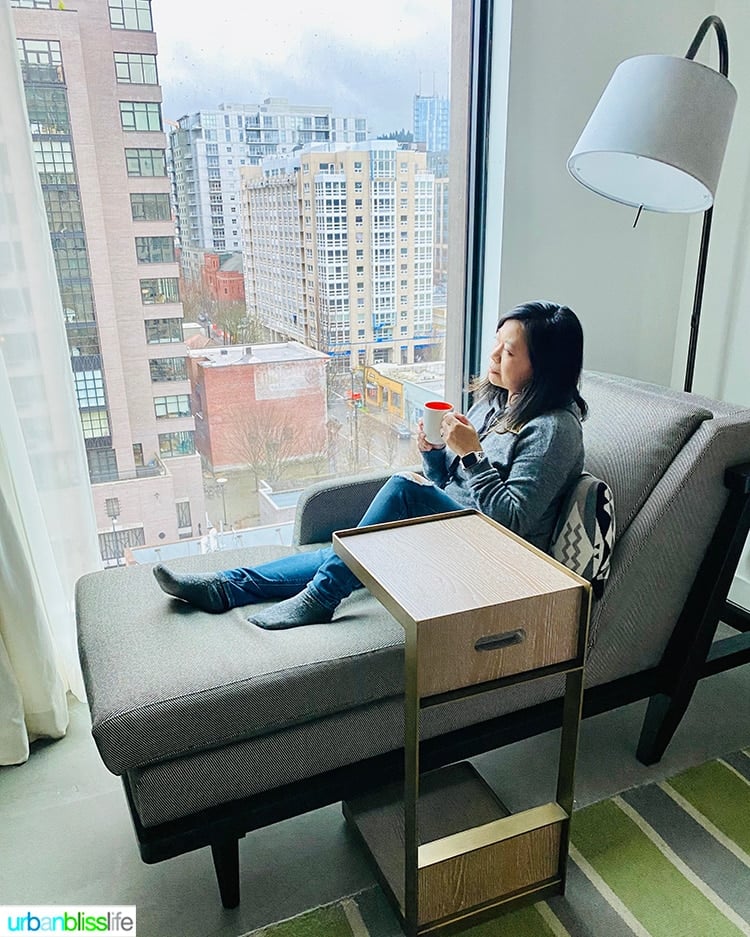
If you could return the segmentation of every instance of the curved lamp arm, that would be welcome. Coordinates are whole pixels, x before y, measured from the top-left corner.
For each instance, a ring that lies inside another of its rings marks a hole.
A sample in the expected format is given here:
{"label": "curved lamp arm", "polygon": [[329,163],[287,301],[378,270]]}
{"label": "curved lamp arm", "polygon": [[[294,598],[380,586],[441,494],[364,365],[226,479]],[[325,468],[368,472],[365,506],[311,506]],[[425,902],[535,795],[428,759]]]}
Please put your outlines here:
{"label": "curved lamp arm", "polygon": [[728,77],[729,59],[727,34],[722,20],[717,15],[710,15],[702,22],[684,58],[693,60],[711,25],[715,28],[719,49],[719,71],[723,76]]}

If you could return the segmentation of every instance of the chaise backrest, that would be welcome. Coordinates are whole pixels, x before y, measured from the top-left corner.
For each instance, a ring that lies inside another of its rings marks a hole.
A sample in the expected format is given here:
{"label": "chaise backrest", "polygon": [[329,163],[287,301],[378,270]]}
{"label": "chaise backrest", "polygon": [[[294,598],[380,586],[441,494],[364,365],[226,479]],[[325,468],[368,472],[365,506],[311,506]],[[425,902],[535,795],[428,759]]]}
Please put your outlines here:
{"label": "chaise backrest", "polygon": [[606,481],[612,490],[617,517],[618,536],[623,535],[679,452],[701,423],[712,418],[712,412],[691,399],[688,395],[670,394],[663,388],[626,378],[585,371],[582,382],[582,393],[589,406],[589,415],[583,425],[586,470]]}

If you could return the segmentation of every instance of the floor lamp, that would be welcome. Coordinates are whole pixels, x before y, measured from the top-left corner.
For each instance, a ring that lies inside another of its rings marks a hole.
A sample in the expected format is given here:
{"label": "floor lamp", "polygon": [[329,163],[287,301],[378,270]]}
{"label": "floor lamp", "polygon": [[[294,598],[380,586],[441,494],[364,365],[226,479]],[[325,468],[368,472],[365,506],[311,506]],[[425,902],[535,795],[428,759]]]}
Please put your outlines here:
{"label": "floor lamp", "polygon": [[[684,390],[690,391],[692,386],[714,199],[736,102],[737,92],[728,79],[728,45],[725,27],[718,16],[709,16],[703,21],[684,58],[662,55],[643,55],[625,60],[616,68],[566,164],[574,178],[595,193],[638,209],[637,221],[641,210],[686,213],[704,211],[704,217],[693,306]],[[693,60],[710,27],[716,30],[719,47],[719,72]]]}

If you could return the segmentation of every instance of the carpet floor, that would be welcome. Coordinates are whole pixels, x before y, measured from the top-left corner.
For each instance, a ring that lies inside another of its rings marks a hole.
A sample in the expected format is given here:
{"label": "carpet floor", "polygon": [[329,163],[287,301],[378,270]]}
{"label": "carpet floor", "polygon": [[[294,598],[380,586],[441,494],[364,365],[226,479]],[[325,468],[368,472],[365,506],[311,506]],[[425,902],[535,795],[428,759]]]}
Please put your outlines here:
{"label": "carpet floor", "polygon": [[[463,930],[464,937],[737,937],[750,934],[750,749],[695,767],[667,780],[634,788],[617,796],[574,812],[566,893]],[[244,937],[401,937],[401,930],[381,890],[376,886],[290,919],[266,926]]]}

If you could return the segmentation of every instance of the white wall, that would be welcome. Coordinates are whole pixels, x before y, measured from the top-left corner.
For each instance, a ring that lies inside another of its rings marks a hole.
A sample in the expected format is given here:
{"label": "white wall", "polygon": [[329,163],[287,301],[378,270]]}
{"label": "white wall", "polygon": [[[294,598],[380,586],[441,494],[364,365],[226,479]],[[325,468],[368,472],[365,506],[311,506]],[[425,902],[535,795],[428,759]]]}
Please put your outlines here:
{"label": "white wall", "polygon": [[[634,231],[635,211],[594,195],[574,181],[566,169],[567,158],[616,65],[625,58],[644,53],[684,54],[704,17],[715,11],[726,24],[729,47],[729,78],[738,90],[738,102],[715,204],[694,385],[695,392],[750,406],[750,4],[745,0],[716,0],[713,9],[696,0],[631,0],[626,4],[602,3],[598,0],[496,0],[497,22],[502,29],[508,4],[512,6],[511,41],[500,35],[496,41],[488,235],[490,241],[486,266],[484,347],[489,351],[498,311],[530,298],[547,298],[567,303],[578,313],[585,327],[585,366],[682,388],[702,217],[643,213]],[[731,595],[750,608],[750,547],[742,558]],[[715,68],[718,63],[716,35],[711,29],[696,59]]]}
{"label": "white wall", "polygon": [[664,383],[670,382],[689,225],[688,217],[643,213],[635,231],[632,227],[635,211],[591,194],[571,178],[565,165],[569,154],[615,67],[626,57],[649,52],[684,54],[702,18],[702,4],[695,0],[661,0],[655,16],[653,0],[629,0],[627,5],[604,4],[595,0],[524,0],[513,3],[506,141],[505,153],[492,158],[503,164],[505,188],[503,205],[502,238],[497,255],[500,267],[488,268],[487,317],[496,318],[495,296],[501,310],[528,299],[543,298],[566,302],[580,315],[586,333],[585,366]]}

